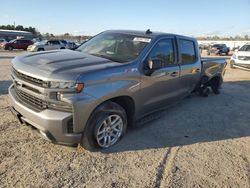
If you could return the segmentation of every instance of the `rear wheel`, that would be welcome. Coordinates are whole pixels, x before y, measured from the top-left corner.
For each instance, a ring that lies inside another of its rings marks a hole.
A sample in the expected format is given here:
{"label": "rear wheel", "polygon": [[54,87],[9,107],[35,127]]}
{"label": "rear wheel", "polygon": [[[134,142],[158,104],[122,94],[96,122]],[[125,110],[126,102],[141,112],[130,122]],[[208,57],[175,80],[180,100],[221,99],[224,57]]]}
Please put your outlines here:
{"label": "rear wheel", "polygon": [[210,85],[212,90],[214,94],[219,94],[220,92],[219,88],[220,90],[220,79],[216,77],[217,78],[213,78],[210,82]]}
{"label": "rear wheel", "polygon": [[93,151],[101,149],[108,148],[117,143],[125,133],[126,132],[127,124],[127,116],[125,110],[119,105],[115,103],[111,102],[105,102],[96,109],[93,113],[88,121],[88,122],[84,131],[81,142],[81,146],[88,150]]}
{"label": "rear wheel", "polygon": [[234,62],[232,60],[230,63],[230,67],[231,69],[235,69],[234,64]]}
{"label": "rear wheel", "polygon": [[42,48],[38,48],[37,52],[38,51],[44,51],[44,49]]}

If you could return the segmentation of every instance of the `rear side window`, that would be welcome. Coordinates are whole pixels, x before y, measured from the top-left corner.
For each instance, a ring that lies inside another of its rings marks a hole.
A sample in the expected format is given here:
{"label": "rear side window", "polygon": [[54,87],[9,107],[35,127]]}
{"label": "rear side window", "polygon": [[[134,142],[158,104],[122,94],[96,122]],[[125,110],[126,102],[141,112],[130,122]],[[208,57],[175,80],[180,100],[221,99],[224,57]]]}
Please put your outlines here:
{"label": "rear side window", "polygon": [[56,45],[60,45],[60,42],[58,41],[49,41],[51,44]]}
{"label": "rear side window", "polygon": [[188,64],[195,63],[196,61],[195,45],[193,41],[181,39],[179,41],[180,48],[181,62],[183,64]]}
{"label": "rear side window", "polygon": [[149,55],[149,58],[157,60],[160,60],[163,64],[163,66],[167,66],[172,65],[175,63],[174,50],[172,39],[163,39],[156,44],[152,50]]}

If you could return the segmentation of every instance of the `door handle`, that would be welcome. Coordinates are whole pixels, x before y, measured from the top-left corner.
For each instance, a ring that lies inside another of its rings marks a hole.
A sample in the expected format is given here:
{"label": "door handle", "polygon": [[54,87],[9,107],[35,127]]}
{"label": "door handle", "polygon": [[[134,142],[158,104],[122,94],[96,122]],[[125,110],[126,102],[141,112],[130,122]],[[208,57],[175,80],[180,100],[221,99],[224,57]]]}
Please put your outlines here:
{"label": "door handle", "polygon": [[178,72],[173,72],[170,74],[172,77],[176,77],[178,74]]}

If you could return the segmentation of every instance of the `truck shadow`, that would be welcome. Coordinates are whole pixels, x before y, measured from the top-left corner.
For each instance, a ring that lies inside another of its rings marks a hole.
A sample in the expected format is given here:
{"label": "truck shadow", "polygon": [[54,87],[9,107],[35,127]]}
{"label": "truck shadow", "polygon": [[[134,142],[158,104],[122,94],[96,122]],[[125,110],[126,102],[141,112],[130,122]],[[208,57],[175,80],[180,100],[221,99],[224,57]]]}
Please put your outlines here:
{"label": "truck shadow", "polygon": [[250,136],[250,126],[249,122],[250,118],[250,81],[237,81],[235,82],[225,82],[220,95],[211,94],[206,98],[199,97],[194,95],[180,102],[180,103],[169,109],[156,114],[159,118],[150,122],[144,124],[143,127],[129,130],[122,140],[116,145],[109,149],[104,151],[108,153],[140,150],[171,147],[181,146],[199,143],[241,138]]}
{"label": "truck shadow", "polygon": [[8,94],[8,87],[11,85],[12,81],[10,80],[0,80],[0,96],[3,95]]}

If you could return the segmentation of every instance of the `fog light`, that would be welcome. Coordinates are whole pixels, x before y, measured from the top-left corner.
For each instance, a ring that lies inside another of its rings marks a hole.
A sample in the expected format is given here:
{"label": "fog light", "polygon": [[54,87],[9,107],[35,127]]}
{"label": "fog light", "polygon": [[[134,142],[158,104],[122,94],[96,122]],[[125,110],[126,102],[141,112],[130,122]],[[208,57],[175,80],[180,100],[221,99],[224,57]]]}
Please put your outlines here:
{"label": "fog light", "polygon": [[63,93],[59,92],[57,92],[56,98],[58,99],[56,100],[61,100],[63,97]]}

